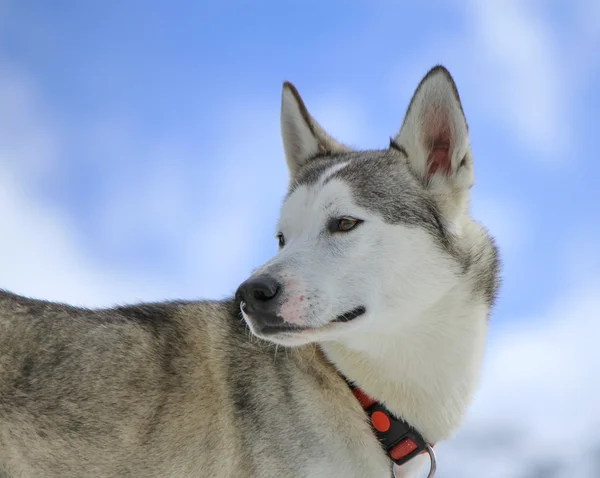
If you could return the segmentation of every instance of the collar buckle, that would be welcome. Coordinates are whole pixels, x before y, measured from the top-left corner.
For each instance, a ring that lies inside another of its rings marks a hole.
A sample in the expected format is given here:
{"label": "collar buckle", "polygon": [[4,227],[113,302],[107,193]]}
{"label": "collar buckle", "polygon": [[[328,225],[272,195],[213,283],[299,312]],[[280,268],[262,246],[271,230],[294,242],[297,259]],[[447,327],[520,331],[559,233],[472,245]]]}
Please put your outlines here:
{"label": "collar buckle", "polygon": [[419,432],[405,421],[395,416],[382,404],[376,401],[367,395],[359,388],[348,382],[353,393],[367,414],[375,434],[389,457],[396,465],[400,466],[420,454],[425,453],[429,454],[431,466],[428,478],[432,478],[436,470],[436,461],[432,446],[427,443]]}

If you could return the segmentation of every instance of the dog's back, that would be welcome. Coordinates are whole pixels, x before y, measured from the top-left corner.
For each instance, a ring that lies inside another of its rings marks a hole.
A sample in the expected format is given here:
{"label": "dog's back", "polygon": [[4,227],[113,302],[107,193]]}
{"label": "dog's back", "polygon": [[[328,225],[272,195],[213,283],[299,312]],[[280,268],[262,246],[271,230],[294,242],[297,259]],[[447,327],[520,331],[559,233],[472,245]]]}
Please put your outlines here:
{"label": "dog's back", "polygon": [[351,422],[355,404],[344,384],[313,346],[285,352],[250,338],[231,301],[186,303],[180,302],[148,304],[103,310],[90,310],[29,299],[0,291],[0,476],[52,477],[181,476],[298,476],[298,470],[307,468],[301,459],[312,447],[314,456],[322,455],[327,433],[320,434],[322,420],[331,420],[326,409],[338,394],[347,399],[337,406],[351,409],[343,419]]}
{"label": "dog's back", "polygon": [[[192,385],[194,379],[202,379],[202,374],[211,374],[208,347],[199,347],[192,343],[191,324],[179,315],[184,305],[176,303],[146,305],[95,311],[27,299],[4,292],[0,296],[0,458],[5,466],[32,476],[74,476],[84,468],[87,476],[116,476],[130,473],[158,458],[143,452],[168,453],[173,451],[149,445],[176,431],[171,441],[176,442],[185,434],[185,420],[180,419],[193,411],[185,409],[186,401],[202,391]],[[209,401],[200,401],[204,410],[212,405]],[[199,413],[196,419],[205,420],[210,414]]]}

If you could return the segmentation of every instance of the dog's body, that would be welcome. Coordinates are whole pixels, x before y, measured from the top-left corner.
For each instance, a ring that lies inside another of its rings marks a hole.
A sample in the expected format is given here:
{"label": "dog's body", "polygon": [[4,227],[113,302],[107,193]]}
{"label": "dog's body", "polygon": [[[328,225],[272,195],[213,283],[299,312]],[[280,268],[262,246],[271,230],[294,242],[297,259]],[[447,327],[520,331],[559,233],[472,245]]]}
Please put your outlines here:
{"label": "dog's body", "polygon": [[[473,172],[466,125],[454,83],[447,72],[439,66],[428,73],[414,95],[402,128],[388,150],[355,152],[331,139],[308,113],[293,85],[284,84],[282,108],[282,134],[291,180],[279,225],[280,252],[241,285],[234,299],[218,302],[170,302],[94,311],[27,299],[5,292],[0,293],[0,477],[300,477],[389,478],[391,462],[370,427],[365,414],[341,374],[418,430],[430,444],[447,438],[459,424],[476,387],[484,345],[488,314],[497,288],[498,262],[490,236],[466,214]],[[397,471],[400,476],[411,476],[422,460],[417,457]]]}

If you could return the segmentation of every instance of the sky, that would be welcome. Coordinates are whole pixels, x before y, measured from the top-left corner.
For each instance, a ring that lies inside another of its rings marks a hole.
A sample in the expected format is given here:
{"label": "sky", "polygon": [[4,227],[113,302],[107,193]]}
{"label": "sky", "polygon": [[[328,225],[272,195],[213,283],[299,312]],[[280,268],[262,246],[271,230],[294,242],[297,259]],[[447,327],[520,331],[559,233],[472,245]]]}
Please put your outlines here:
{"label": "sky", "polygon": [[596,181],[600,170],[596,141],[600,124],[600,3],[594,0],[518,0],[402,2],[387,0],[260,2],[101,2],[0,0],[0,280],[0,288],[30,296],[88,306],[105,306],[147,300],[228,297],[250,272],[276,252],[275,223],[287,181],[279,129],[281,82],[293,81],[313,115],[335,138],[359,148],[386,147],[389,137],[398,131],[413,90],[430,66],[443,63],[455,77],[468,121],[477,181],[472,191],[472,213],[496,237],[503,260],[503,285],[492,318],[481,387],[456,438],[439,446],[440,477],[600,477],[599,349],[594,342],[600,334],[600,215]]}

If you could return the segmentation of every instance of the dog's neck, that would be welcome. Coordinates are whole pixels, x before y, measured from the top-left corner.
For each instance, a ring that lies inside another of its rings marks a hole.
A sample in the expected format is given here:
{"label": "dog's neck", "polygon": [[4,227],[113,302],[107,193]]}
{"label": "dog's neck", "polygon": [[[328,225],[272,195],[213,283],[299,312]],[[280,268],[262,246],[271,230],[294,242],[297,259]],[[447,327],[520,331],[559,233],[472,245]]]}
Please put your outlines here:
{"label": "dog's neck", "polygon": [[488,307],[483,304],[474,306],[454,291],[437,303],[435,307],[396,333],[372,331],[348,338],[342,342],[328,342],[320,344],[325,354],[341,373],[367,393],[418,430],[428,442],[437,442],[447,438],[459,424],[470,401],[477,384],[481,364],[487,324]]}

